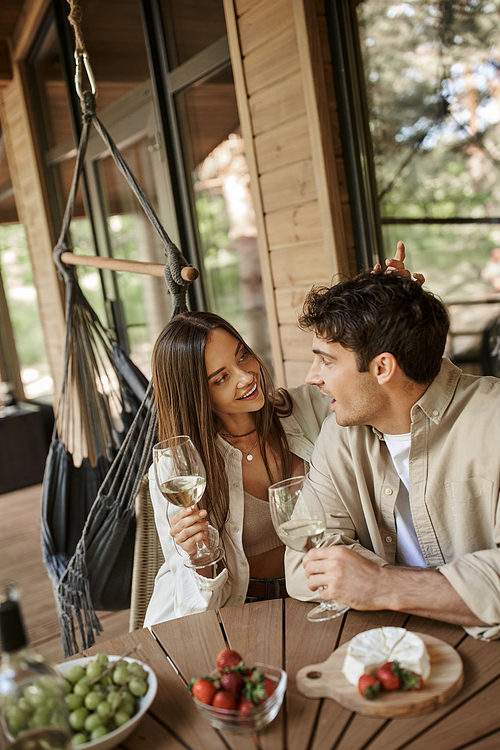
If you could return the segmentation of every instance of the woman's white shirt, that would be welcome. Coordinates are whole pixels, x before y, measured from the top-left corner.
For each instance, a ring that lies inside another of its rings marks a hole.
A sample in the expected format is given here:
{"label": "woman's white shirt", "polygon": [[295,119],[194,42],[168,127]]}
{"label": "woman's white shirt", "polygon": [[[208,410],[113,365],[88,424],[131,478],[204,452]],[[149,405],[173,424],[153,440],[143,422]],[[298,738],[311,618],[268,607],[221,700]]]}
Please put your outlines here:
{"label": "woman's white shirt", "polygon": [[[171,518],[177,511],[174,506],[170,506],[156,486],[153,465],[149,472],[149,483],[156,524],[165,560],[156,577],[154,589],[145,617],[145,626],[186,615],[245,602],[249,579],[249,565],[243,550],[242,537],[244,506],[244,495],[242,473],[242,453],[218,436],[217,445],[224,458],[229,484],[230,500],[225,539],[226,567],[212,580],[183,565],[187,555],[174,543],[167,518],[167,509]],[[303,385],[289,389],[293,402],[293,413],[282,420],[290,450],[304,460],[309,461],[315,441],[325,418],[330,414],[329,406],[330,400],[321,394],[317,386]],[[218,532],[209,526],[210,542],[218,543]],[[231,570],[231,579],[227,570]]]}

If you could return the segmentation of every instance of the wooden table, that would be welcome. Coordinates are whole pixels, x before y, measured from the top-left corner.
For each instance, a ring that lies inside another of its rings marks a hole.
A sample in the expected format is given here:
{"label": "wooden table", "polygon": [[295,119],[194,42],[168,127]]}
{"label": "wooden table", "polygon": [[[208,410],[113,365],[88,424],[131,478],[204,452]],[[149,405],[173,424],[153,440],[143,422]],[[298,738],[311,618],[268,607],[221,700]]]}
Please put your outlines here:
{"label": "wooden table", "polygon": [[[288,599],[230,607],[169,621],[153,627],[153,634],[145,629],[113,639],[86,652],[90,654],[104,651],[110,654],[120,654],[141,643],[137,658],[147,661],[157,674],[159,687],[155,701],[137,729],[123,745],[130,750],[253,750],[260,747],[264,750],[421,750],[491,750],[500,748],[500,641],[488,643],[474,640],[459,627],[417,617],[390,612],[363,613],[351,611],[342,617],[326,623],[308,623],[306,613],[312,605]],[[415,718],[379,719],[352,713],[330,699],[311,700],[302,696],[296,689],[295,676],[300,667],[324,661],[334,649],[351,639],[358,632],[383,625],[398,626],[438,637],[456,648],[463,660],[465,677],[464,686],[456,697],[442,709]],[[258,735],[258,739],[218,733],[201,717],[185,687],[191,677],[206,674],[214,668],[216,655],[227,646],[237,649],[249,664],[260,662],[280,666],[288,672],[288,685],[283,706],[276,720]]]}

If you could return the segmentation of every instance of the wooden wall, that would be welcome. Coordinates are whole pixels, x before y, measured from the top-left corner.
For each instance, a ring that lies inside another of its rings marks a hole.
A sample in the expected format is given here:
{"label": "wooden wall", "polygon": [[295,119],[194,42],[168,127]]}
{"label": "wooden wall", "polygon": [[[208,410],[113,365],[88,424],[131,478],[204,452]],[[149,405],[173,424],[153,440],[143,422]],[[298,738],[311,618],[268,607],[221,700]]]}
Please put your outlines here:
{"label": "wooden wall", "polygon": [[259,233],[259,248],[277,380],[289,386],[303,381],[311,359],[311,334],[299,331],[295,322],[306,292],[314,284],[328,284],[336,273],[352,274],[355,269],[352,227],[338,129],[331,63],[323,0],[224,0],[230,47],[242,130],[246,145]]}

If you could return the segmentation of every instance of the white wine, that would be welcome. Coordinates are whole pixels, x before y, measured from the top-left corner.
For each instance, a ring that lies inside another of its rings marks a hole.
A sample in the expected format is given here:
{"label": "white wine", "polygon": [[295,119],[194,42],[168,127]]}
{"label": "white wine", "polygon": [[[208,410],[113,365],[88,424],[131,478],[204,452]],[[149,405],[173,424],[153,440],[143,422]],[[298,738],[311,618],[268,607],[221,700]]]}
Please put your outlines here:
{"label": "white wine", "polygon": [[201,476],[177,476],[159,485],[159,489],[167,501],[178,507],[189,507],[197,503],[202,496],[206,485],[206,479]]}
{"label": "white wine", "polygon": [[289,547],[299,552],[305,552],[317,546],[321,542],[326,530],[326,524],[322,521],[316,521],[309,518],[303,519],[298,518],[288,521],[280,525],[277,529],[277,533],[280,539]]}
{"label": "white wine", "polygon": [[70,750],[72,746],[71,734],[61,729],[50,727],[49,728],[35,729],[24,733],[8,746],[8,750]]}

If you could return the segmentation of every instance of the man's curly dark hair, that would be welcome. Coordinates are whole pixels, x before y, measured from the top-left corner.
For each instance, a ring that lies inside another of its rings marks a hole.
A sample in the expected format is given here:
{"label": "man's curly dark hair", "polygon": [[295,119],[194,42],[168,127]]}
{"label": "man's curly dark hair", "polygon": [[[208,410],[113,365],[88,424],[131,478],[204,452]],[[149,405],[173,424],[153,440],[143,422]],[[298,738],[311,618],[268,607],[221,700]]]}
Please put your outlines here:
{"label": "man's curly dark hair", "polygon": [[366,270],[351,280],[342,281],[331,287],[314,287],[307,295],[299,321],[300,329],[312,331],[329,343],[336,342],[355,353],[359,372],[366,372],[372,359],[383,352],[391,352],[404,374],[418,384],[429,384],[439,372],[449,327],[449,316],[445,305],[434,295],[409,278],[403,278],[393,274],[374,274]]}

